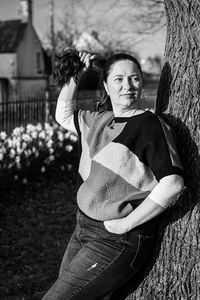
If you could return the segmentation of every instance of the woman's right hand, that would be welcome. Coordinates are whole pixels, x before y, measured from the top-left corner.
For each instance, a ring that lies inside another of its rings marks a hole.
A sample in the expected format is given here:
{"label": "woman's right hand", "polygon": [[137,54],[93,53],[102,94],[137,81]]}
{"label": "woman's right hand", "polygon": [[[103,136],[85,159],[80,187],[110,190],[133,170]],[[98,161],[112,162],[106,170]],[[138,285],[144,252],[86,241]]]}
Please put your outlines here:
{"label": "woman's right hand", "polygon": [[83,70],[84,71],[91,67],[91,64],[92,60],[97,56],[92,54],[91,54],[87,52],[80,51],[79,54],[80,60],[85,66]]}

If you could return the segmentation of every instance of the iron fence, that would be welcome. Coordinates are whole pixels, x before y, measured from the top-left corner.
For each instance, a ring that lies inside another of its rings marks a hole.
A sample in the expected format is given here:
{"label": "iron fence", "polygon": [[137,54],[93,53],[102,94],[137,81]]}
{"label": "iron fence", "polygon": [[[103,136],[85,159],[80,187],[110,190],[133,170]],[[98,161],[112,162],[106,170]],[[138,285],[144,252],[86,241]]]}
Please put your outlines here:
{"label": "iron fence", "polygon": [[27,99],[29,100],[2,102],[0,104],[0,131],[4,131],[10,133],[14,127],[23,125],[27,125],[28,123],[35,124],[39,122],[43,123],[47,121],[52,117],[54,117],[55,112],[56,100],[48,100],[44,99]]}
{"label": "iron fence", "polygon": [[[47,99],[43,98],[30,98],[26,100],[4,102],[0,102],[0,132],[4,131],[9,134],[15,127],[23,125],[24,126],[28,124],[34,124],[47,122],[55,118],[55,111],[57,99]],[[97,105],[98,99],[78,99],[77,104],[77,109],[83,109],[83,108],[91,110],[95,110]]]}

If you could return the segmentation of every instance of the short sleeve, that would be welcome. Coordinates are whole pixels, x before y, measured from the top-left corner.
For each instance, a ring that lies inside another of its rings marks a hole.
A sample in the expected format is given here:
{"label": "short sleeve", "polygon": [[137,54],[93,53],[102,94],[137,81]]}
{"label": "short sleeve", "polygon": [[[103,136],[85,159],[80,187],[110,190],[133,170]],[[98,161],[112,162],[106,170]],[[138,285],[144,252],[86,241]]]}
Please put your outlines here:
{"label": "short sleeve", "polygon": [[174,135],[171,129],[162,119],[155,116],[148,126],[145,126],[146,133],[145,134],[146,138],[145,145],[145,154],[146,160],[145,158],[147,164],[150,168],[158,181],[162,178],[166,176],[174,174],[183,175],[183,170],[176,147]]}
{"label": "short sleeve", "polygon": [[78,110],[74,112],[74,124],[78,134],[80,136],[83,131],[88,131],[91,126],[93,123],[96,117],[99,113],[100,112],[92,112],[88,110]]}
{"label": "short sleeve", "polygon": [[81,110],[76,110],[74,113],[74,124],[77,132],[79,136],[80,137],[83,132],[85,136],[87,132],[88,132],[90,127],[91,127],[94,122],[95,119],[98,114],[99,116],[99,112],[92,112],[88,110],[84,110],[80,109]]}

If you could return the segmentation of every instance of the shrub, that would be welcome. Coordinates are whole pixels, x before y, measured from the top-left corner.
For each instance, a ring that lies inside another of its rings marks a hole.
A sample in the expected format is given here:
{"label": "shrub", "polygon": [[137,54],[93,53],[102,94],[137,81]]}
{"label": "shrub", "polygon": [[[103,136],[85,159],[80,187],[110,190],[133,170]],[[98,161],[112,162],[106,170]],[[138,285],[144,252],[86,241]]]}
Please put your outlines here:
{"label": "shrub", "polygon": [[61,127],[54,122],[50,124],[48,123],[35,125],[29,124],[26,126],[22,126],[15,128],[9,136],[4,132],[0,132],[0,181],[4,183],[9,184],[16,182],[18,183],[27,184],[30,180],[34,180],[36,176],[52,176],[58,179],[62,176],[66,177],[70,180],[75,180],[78,163],[77,146],[77,136]]}

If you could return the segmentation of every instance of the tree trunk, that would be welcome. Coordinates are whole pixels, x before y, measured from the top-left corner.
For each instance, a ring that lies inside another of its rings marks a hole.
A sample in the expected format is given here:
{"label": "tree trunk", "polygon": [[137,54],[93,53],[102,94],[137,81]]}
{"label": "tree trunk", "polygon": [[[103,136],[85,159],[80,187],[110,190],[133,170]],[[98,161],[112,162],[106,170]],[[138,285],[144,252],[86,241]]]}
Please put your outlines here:
{"label": "tree trunk", "polygon": [[167,19],[167,33],[164,65],[159,86],[157,99],[156,112],[161,115],[165,111],[164,117],[168,123],[172,126],[176,134],[178,150],[185,170],[185,183],[186,187],[184,191],[176,204],[166,210],[162,217],[153,257],[138,278],[138,282],[131,285],[135,290],[125,299],[132,300],[151,300],[160,299],[164,300],[171,299],[191,299],[195,300],[200,299],[200,225],[199,221],[200,213],[200,157],[198,151],[200,148],[200,0],[165,0],[165,7]]}

